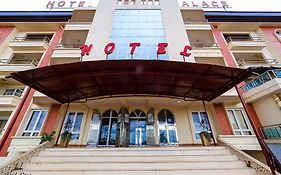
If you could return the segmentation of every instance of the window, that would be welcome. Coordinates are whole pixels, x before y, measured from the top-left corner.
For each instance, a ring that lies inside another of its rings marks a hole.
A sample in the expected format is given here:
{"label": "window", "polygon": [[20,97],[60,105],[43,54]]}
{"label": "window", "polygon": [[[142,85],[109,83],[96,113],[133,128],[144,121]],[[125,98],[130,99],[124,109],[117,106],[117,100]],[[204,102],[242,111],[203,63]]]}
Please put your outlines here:
{"label": "window", "polygon": [[206,112],[192,112],[192,116],[195,132],[195,137],[196,139],[200,139],[200,133],[203,131],[207,131],[211,133],[211,132],[208,116]]}
{"label": "window", "polygon": [[47,113],[47,110],[33,110],[29,121],[22,135],[23,136],[38,136],[39,134],[46,117]]}
{"label": "window", "polygon": [[228,43],[232,41],[239,41],[252,40],[252,36],[251,38],[250,34],[223,34],[224,37],[227,42]]}
{"label": "window", "polygon": [[4,132],[4,129],[6,124],[8,120],[2,119],[0,119],[0,134],[1,136]]}
{"label": "window", "polygon": [[[116,47],[113,53],[109,55],[109,59],[113,60],[116,59],[132,59],[132,57],[130,53],[131,47],[128,47],[130,43],[138,42],[142,44],[138,47],[137,47],[133,56],[133,59],[153,59],[157,59],[157,53],[158,43],[166,42],[163,24],[161,10],[115,10],[115,16],[111,36],[111,42],[115,43]],[[167,60],[168,58],[167,53],[163,55],[159,55],[158,59]]]}
{"label": "window", "polygon": [[229,109],[231,110],[227,110],[228,114],[228,117],[235,134],[236,135],[252,135],[252,132],[249,126],[250,126],[248,120],[245,115],[243,110],[241,109]]}
{"label": "window", "polygon": [[69,112],[66,119],[65,123],[69,124],[69,128],[64,128],[64,131],[68,130],[68,131],[72,133],[72,139],[75,140],[79,140],[80,135],[80,131],[83,118],[84,113],[82,112]]}
{"label": "window", "polygon": [[21,97],[22,93],[23,93],[23,89],[5,89],[4,93],[2,94],[5,96],[14,96]]}

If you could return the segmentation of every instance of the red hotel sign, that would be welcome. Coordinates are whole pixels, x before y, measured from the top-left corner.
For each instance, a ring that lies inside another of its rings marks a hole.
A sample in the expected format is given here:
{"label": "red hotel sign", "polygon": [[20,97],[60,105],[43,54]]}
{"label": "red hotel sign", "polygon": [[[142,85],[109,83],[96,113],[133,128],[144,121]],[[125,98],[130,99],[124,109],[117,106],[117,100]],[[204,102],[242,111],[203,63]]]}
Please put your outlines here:
{"label": "red hotel sign", "polygon": [[[158,47],[156,51],[157,53],[157,55],[166,54],[166,48],[168,47],[168,43],[158,43]],[[90,51],[92,50],[93,46],[92,44],[88,45],[84,45],[80,46],[81,52],[81,56],[88,55],[89,55]],[[116,47],[115,43],[109,43],[104,47],[104,51],[106,55],[109,55],[113,53]],[[191,54],[192,48],[190,45],[186,45],[183,49],[183,51],[178,54],[182,55],[184,57],[189,57]],[[131,47],[130,54],[133,56],[135,52],[136,48],[141,46],[141,43],[134,42],[129,44],[129,47]]]}

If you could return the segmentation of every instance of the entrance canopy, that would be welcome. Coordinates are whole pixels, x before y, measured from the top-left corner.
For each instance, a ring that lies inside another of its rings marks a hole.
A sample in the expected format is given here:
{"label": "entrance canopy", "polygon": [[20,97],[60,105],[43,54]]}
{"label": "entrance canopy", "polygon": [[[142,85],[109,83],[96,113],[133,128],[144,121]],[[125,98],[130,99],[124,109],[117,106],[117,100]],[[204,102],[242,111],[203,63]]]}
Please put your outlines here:
{"label": "entrance canopy", "polygon": [[215,65],[168,61],[146,60],[104,60],[100,61],[88,61],[48,66],[25,71],[16,72],[11,74],[11,77],[56,100],[61,103],[68,103],[80,100],[85,100],[118,96],[132,96],[139,95],[160,96],[176,98],[210,101],[214,99],[230,89],[236,84],[251,76],[251,71],[244,69],[233,68]]}

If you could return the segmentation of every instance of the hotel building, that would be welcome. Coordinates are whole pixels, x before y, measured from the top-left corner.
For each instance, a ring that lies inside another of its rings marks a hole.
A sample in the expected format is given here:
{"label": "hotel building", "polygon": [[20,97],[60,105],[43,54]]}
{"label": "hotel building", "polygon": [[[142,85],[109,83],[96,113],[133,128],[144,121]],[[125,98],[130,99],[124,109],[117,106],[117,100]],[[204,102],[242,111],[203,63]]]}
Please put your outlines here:
{"label": "hotel building", "polygon": [[[51,0],[40,3],[45,9],[0,11],[0,162],[2,174],[70,174],[187,174],[246,175],[279,173],[280,169],[281,104],[281,12],[265,12],[235,11],[232,2],[201,1],[153,0],[100,0],[96,2],[78,1],[59,1]],[[68,123],[73,134],[68,148],[58,148],[61,134]],[[210,132],[212,146],[203,147],[199,136],[202,131]],[[45,133],[50,134],[52,130],[56,132],[54,140],[40,145],[40,136]]]}

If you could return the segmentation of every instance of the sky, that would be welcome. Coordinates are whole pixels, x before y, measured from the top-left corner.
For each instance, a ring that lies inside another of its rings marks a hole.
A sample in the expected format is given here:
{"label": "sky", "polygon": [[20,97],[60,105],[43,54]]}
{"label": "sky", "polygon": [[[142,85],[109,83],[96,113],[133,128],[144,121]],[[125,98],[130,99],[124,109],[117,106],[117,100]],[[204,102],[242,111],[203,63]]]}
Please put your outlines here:
{"label": "sky", "polygon": [[[226,3],[232,7],[225,10],[228,11],[277,11],[281,12],[281,0],[209,0],[205,0],[206,3],[210,5],[211,7],[211,2],[213,1],[217,1],[220,6],[221,6],[221,1],[226,1]],[[60,0],[0,0],[1,1],[0,6],[0,11],[50,11],[50,9],[47,9],[46,6],[47,5],[49,1],[55,1],[55,7],[57,7]],[[183,1],[185,1],[189,4],[192,5],[192,1],[196,4],[202,4],[203,0],[178,0],[180,6],[182,5]],[[99,0],[83,0],[86,1],[85,6],[95,6],[97,5]],[[220,8],[221,9],[213,8],[206,8],[203,10],[208,11],[216,11],[220,10],[223,11],[226,9]],[[81,0],[64,0],[66,3],[64,7],[70,7],[70,1],[83,1]],[[54,8],[53,11],[56,10],[64,10],[69,11],[70,9],[69,8],[65,9],[58,9]],[[75,7],[79,4],[77,3],[76,3],[72,5]]]}

